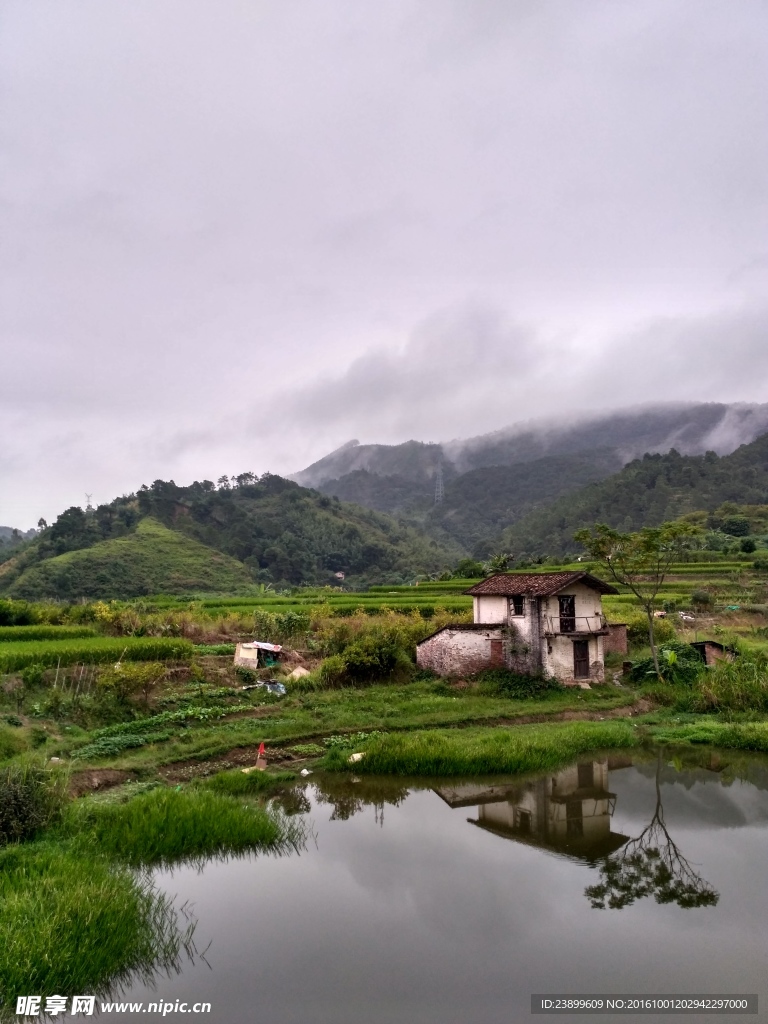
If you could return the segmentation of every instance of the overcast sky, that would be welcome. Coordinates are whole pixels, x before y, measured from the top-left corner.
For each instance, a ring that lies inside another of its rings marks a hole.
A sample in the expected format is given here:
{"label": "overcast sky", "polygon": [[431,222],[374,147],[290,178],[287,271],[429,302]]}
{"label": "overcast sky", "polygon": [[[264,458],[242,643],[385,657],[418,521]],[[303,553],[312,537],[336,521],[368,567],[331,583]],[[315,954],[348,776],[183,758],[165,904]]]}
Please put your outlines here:
{"label": "overcast sky", "polygon": [[160,477],[184,482],[246,471],[290,473],[354,436],[362,441],[445,440],[498,428],[517,420],[664,399],[768,401],[768,3],[757,0],[361,0],[4,0],[0,7],[0,524],[27,527],[92,494],[99,503]]}

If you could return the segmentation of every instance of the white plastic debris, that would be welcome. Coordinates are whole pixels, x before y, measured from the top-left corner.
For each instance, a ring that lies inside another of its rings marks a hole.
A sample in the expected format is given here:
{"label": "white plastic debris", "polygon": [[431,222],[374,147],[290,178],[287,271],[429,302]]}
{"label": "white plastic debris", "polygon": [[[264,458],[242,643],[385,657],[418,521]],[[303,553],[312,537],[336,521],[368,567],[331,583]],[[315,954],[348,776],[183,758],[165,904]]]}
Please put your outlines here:
{"label": "white plastic debris", "polygon": [[312,774],[312,771],[306,768],[304,768],[299,773],[302,777],[306,777]]}
{"label": "white plastic debris", "polygon": [[360,761],[364,758],[365,754],[364,752],[358,752],[352,754],[348,759],[348,763],[356,763]]}

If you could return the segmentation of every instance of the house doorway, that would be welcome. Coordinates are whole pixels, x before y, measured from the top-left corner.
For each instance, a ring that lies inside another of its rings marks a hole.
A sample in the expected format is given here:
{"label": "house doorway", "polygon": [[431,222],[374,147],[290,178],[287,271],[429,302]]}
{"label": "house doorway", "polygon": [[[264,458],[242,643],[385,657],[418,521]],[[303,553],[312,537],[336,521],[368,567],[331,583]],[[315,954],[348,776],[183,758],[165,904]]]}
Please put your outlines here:
{"label": "house doorway", "polygon": [[575,596],[561,596],[558,598],[559,606],[560,628],[560,633],[570,633],[575,631],[576,622],[575,621]]}
{"label": "house doorway", "polygon": [[575,640],[573,643],[574,665],[574,678],[579,679],[587,679],[590,675],[589,648],[588,640]]}

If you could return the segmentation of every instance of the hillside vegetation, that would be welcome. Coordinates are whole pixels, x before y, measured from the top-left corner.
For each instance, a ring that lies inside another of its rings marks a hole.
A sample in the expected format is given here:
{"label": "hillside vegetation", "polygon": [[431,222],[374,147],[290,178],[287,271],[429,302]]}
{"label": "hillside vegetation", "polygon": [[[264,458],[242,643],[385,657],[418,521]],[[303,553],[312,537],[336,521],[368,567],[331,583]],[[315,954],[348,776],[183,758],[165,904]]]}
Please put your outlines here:
{"label": "hillside vegetation", "polygon": [[166,590],[171,592],[235,590],[253,582],[248,570],[236,560],[166,527],[151,516],[139,521],[134,531],[126,536],[99,542],[90,547],[51,557],[30,566],[6,589],[9,596],[31,600],[52,596],[70,599],[85,597],[103,598],[140,596]]}
{"label": "hillside vegetation", "polygon": [[753,506],[768,504],[768,434],[747,445],[743,445],[730,455],[721,457],[712,452],[699,456],[684,456],[673,450],[665,455],[647,455],[631,463],[610,478],[589,485],[524,518],[504,531],[499,544],[513,553],[558,554],[574,550],[573,535],[579,529],[600,521],[628,533],[644,526],[653,526],[697,512],[713,512],[725,503]]}
{"label": "hillside vegetation", "polygon": [[164,480],[95,509],[70,508],[13,558],[0,565],[0,593],[24,599],[128,598],[152,593],[237,592],[262,582],[280,586],[336,583],[338,571],[357,583],[399,583],[412,579],[416,574],[441,571],[463,553],[460,549],[428,539],[420,531],[379,513],[340,502],[268,473],[260,479],[246,473],[232,482],[223,477],[217,486],[206,480],[183,488]]}
{"label": "hillside vegetation", "polygon": [[[295,476],[299,482],[317,487],[323,493],[397,516],[403,521],[425,530],[439,544],[458,544],[471,557],[483,560],[502,546],[501,533],[534,511],[589,484],[611,477],[633,458],[674,448],[690,455],[701,455],[709,448],[727,454],[742,440],[751,441],[768,427],[768,406],[704,404],[668,405],[599,415],[567,425],[556,420],[504,430],[470,439],[439,445],[411,441],[400,445],[362,445],[352,441]],[[435,475],[440,465],[445,489],[443,503],[435,504]]]}

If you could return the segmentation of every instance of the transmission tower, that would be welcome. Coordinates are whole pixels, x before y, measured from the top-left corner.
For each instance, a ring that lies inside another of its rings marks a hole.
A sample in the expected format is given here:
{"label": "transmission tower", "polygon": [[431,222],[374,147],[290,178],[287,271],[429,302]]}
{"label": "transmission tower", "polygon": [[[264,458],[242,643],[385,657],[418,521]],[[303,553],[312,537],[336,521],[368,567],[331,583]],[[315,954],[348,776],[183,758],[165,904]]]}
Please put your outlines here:
{"label": "transmission tower", "polygon": [[435,491],[434,502],[436,505],[442,503],[444,499],[444,489],[443,478],[442,459],[438,463],[435,475]]}
{"label": "transmission tower", "polygon": [[92,498],[92,494],[85,492],[86,500],[86,512],[93,511],[93,508],[91,502]]}

